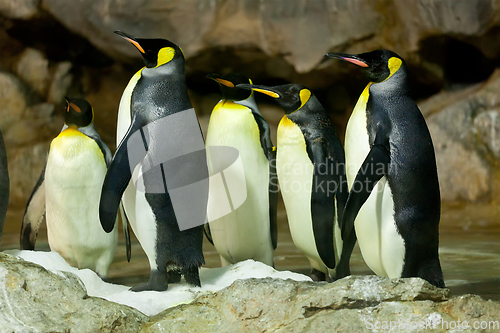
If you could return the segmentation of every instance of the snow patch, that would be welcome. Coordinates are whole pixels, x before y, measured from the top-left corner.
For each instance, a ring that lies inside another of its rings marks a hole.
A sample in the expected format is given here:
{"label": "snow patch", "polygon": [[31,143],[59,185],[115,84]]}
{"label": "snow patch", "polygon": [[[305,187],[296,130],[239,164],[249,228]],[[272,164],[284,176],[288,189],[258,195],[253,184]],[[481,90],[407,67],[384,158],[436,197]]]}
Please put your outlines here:
{"label": "snow patch", "polygon": [[260,262],[249,260],[225,267],[217,268],[200,268],[201,288],[190,286],[183,280],[179,283],[169,284],[169,290],[162,292],[149,291],[137,292],[129,291],[130,286],[116,285],[102,281],[97,274],[88,269],[80,269],[72,267],[56,252],[8,250],[3,252],[40,265],[46,269],[60,275],[62,271],[72,273],[78,276],[83,283],[89,296],[98,297],[132,307],[149,316],[155,315],[168,308],[181,304],[192,302],[197,296],[218,291],[227,287],[237,280],[252,278],[264,278],[268,277],[282,279],[291,279],[297,281],[312,281],[308,276],[288,271],[278,271]]}

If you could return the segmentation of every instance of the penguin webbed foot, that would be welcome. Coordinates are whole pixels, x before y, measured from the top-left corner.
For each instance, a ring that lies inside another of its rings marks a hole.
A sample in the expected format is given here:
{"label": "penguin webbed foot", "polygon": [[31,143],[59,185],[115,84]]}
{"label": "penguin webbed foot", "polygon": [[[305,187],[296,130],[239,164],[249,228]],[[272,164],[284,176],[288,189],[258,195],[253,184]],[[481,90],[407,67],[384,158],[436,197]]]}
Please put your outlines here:
{"label": "penguin webbed foot", "polygon": [[327,281],[327,276],[325,273],[313,268],[311,271],[310,276],[312,280],[316,282],[321,281]]}
{"label": "penguin webbed foot", "polygon": [[129,290],[134,292],[149,291],[166,291],[168,288],[168,274],[165,272],[161,272],[156,270],[152,270],[150,274],[150,278],[147,283],[138,285],[131,288]]}
{"label": "penguin webbed foot", "polygon": [[199,268],[195,266],[191,266],[193,267],[185,267],[182,269],[182,273],[187,283],[194,286],[201,287],[201,283],[199,277]]}
{"label": "penguin webbed foot", "polygon": [[167,279],[168,283],[179,283],[181,279],[181,272],[177,271],[167,271]]}

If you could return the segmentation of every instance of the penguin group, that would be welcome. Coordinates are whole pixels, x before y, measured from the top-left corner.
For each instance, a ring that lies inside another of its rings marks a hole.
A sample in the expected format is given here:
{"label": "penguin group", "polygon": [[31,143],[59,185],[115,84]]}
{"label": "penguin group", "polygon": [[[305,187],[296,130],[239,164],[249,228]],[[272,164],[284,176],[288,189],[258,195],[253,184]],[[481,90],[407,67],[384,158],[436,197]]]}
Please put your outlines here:
{"label": "penguin group", "polygon": [[[81,98],[67,98],[64,127],[51,144],[46,163],[25,210],[20,238],[22,249],[33,249],[40,224],[46,219],[49,245],[71,264],[81,268],[90,268],[105,279],[115,253],[118,235],[117,220],[120,211],[127,247],[127,257],[130,261],[130,226],[150,261],[150,275],[148,283],[132,287],[132,291],[163,291],[183,277],[188,284],[200,287],[199,268],[205,263],[202,248],[204,234],[219,253],[222,267],[250,258],[274,267],[274,252],[278,244],[277,212],[278,196],[281,191],[293,243],[310,262],[312,279],[320,281],[332,281],[350,275],[349,261],[356,242],[367,265],[375,274],[391,278],[420,277],[438,287],[445,287],[438,255],[440,208],[440,194],[433,143],[423,116],[409,94],[408,69],[403,59],[392,51],[378,50],[360,54],[328,53],[326,57],[339,59],[361,67],[369,80],[348,121],[343,145],[327,112],[313,92],[301,83],[270,86],[254,84],[249,77],[236,73],[207,75],[220,87],[221,99],[212,110],[205,139],[189,98],[185,77],[183,49],[166,39],[137,38],[120,31],[115,31],[142,54],[145,66],[130,79],[119,104],[115,152],[113,156],[94,129],[93,108]],[[285,112],[278,126],[276,146],[271,139],[271,130],[255,101],[254,92],[271,97]],[[7,206],[9,180],[6,165],[6,154],[0,132],[0,233]],[[228,148],[229,162],[216,153],[218,147]]]}

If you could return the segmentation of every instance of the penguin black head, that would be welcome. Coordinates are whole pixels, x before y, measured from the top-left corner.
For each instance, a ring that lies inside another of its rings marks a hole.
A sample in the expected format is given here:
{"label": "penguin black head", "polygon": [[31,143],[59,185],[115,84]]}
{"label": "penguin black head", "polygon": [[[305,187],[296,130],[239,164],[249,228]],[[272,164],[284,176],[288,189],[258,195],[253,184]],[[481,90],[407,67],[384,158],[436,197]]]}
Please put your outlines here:
{"label": "penguin black head", "polygon": [[247,77],[241,74],[237,73],[231,73],[223,76],[216,74],[210,74],[205,77],[212,79],[219,83],[223,99],[227,100],[236,101],[240,101],[248,99],[253,94],[252,90],[237,88],[236,85],[241,84],[252,84],[252,81]]}
{"label": "penguin black head", "polygon": [[73,98],[65,97],[66,103],[65,124],[68,126],[84,127],[88,126],[93,123],[93,110],[90,104],[85,99],[79,98]]}
{"label": "penguin black head", "polygon": [[391,51],[383,49],[380,49],[369,52],[355,55],[343,53],[329,53],[325,56],[331,58],[336,58],[347,61],[364,68],[366,74],[370,81],[377,83],[384,81],[387,79],[399,70],[404,68],[404,60],[397,54]]}
{"label": "penguin black head", "polygon": [[286,114],[289,114],[298,110],[308,102],[312,94],[310,90],[304,86],[299,84],[289,84],[271,87],[264,86],[260,85],[241,84],[237,85],[238,88],[249,89],[262,93],[263,93],[276,99],[277,103],[283,108]]}
{"label": "penguin black head", "polygon": [[179,58],[184,59],[183,53],[179,46],[165,39],[152,39],[136,38],[121,31],[115,31],[115,33],[132,43],[139,51],[143,57],[147,68],[152,68],[160,66],[170,62],[174,58],[178,59]]}

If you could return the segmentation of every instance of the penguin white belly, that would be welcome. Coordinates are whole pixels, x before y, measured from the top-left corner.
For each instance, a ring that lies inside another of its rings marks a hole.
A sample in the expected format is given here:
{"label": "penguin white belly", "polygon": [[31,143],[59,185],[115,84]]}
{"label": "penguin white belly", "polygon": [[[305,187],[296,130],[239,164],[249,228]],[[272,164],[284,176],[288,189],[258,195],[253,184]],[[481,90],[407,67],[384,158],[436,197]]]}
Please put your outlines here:
{"label": "penguin white belly", "polygon": [[[133,170],[132,178],[124,192],[122,199],[123,206],[131,227],[140,244],[147,256],[152,270],[157,268],[156,257],[156,239],[157,235],[156,222],[154,215],[150,206],[145,197],[145,193],[136,189],[134,182],[141,173],[141,166],[139,165]],[[128,131],[131,124],[131,116],[130,112],[131,100],[131,94],[140,77],[141,69],[132,77],[124,91],[120,102],[118,115],[117,128],[117,147]]]}
{"label": "penguin white belly", "polygon": [[[355,221],[355,229],[360,249],[364,260],[370,269],[378,275],[393,278],[400,277],[403,268],[405,248],[403,239],[398,232],[394,218],[394,205],[391,190],[385,176],[377,184],[364,204],[359,211]],[[347,125],[345,139],[346,167],[348,185],[350,191],[356,176],[370,150],[369,141],[367,130],[366,105],[368,99],[369,84],[360,96]]]}
{"label": "penguin white belly", "polygon": [[46,213],[48,239],[51,250],[58,252],[71,264],[79,267],[92,269],[102,276],[106,276],[115,253],[118,237],[116,225],[111,233],[106,233],[101,227],[98,210],[101,189],[106,172],[106,165],[101,151],[95,141],[74,129],[67,129],[52,141],[45,171]]}
{"label": "penguin white belly", "polygon": [[[213,110],[207,131],[206,146],[230,146],[236,148],[239,152],[243,167],[247,194],[246,199],[240,207],[234,207],[230,213],[210,222],[210,230],[214,244],[222,259],[228,263],[234,263],[248,259],[258,260],[272,267],[274,250],[272,244],[270,230],[269,203],[269,163],[263,151],[260,141],[259,129],[252,113],[248,108],[232,102],[226,101],[218,104]],[[227,198],[219,199],[210,198],[208,211],[217,211],[217,205]],[[225,169],[224,175],[228,179],[232,178],[227,173],[232,171]],[[212,175],[212,171],[209,151],[208,154],[209,167]]]}
{"label": "penguin white belly", "polygon": [[311,203],[312,184],[314,167],[307,154],[305,141],[300,128],[291,121],[285,115],[278,126],[277,143],[277,172],[282,195],[286,209],[291,236],[296,247],[307,257],[310,262],[312,267],[320,271],[327,273],[328,269],[321,259],[317,250],[312,224]]}

